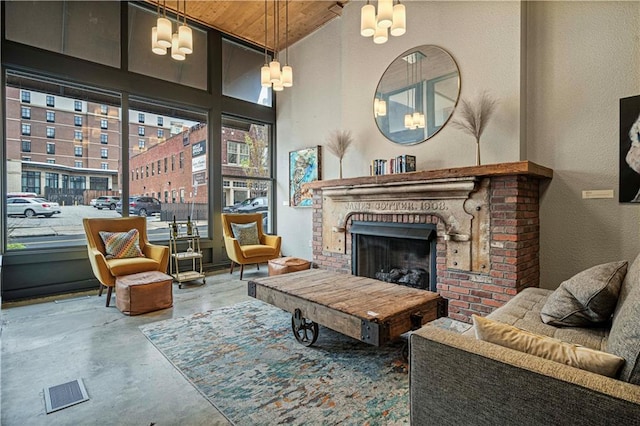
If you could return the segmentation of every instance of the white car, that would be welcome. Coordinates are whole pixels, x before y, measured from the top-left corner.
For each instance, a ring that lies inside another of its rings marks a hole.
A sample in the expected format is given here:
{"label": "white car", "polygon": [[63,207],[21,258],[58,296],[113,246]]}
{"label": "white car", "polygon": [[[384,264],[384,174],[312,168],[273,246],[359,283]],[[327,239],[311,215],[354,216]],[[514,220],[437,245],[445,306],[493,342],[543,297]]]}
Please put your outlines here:
{"label": "white car", "polygon": [[16,216],[16,215],[28,217],[40,216],[49,217],[61,213],[60,207],[58,203],[48,201],[42,198],[30,198],[16,197],[7,199],[7,212],[8,216]]}

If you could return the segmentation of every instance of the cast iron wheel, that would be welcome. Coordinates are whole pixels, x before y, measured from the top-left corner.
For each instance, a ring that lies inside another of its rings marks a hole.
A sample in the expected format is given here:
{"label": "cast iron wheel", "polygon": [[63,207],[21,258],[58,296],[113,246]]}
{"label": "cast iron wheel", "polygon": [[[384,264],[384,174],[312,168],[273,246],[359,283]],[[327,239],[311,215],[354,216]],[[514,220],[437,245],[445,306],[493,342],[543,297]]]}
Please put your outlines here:
{"label": "cast iron wheel", "polygon": [[310,321],[303,317],[300,310],[296,309],[294,314],[292,317],[292,330],[297,341],[301,344],[308,347],[314,344],[318,337],[319,331],[319,327],[316,322]]}

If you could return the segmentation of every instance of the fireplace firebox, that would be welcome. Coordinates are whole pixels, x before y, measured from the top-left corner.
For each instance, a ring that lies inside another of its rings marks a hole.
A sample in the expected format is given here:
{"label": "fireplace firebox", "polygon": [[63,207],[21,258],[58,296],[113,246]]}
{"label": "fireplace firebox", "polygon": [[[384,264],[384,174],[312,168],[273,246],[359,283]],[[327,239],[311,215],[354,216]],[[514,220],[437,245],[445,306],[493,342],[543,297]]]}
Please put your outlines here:
{"label": "fireplace firebox", "polygon": [[435,291],[437,286],[436,273],[436,224],[423,224],[353,221],[350,228],[352,239],[352,274],[421,289]]}

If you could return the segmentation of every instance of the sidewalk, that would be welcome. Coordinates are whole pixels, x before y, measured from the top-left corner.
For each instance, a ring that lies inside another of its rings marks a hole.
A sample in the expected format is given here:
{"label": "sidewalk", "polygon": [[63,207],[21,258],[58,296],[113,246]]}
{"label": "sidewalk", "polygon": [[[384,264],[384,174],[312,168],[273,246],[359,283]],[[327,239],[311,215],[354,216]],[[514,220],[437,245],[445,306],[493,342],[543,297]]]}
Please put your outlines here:
{"label": "sidewalk", "polygon": [[[43,223],[51,219],[45,218],[21,218],[7,226],[9,238],[39,237],[67,235],[76,235],[85,233],[82,223],[74,224],[51,224]],[[169,222],[161,222],[158,217],[147,217],[147,230],[163,229],[167,229]]]}

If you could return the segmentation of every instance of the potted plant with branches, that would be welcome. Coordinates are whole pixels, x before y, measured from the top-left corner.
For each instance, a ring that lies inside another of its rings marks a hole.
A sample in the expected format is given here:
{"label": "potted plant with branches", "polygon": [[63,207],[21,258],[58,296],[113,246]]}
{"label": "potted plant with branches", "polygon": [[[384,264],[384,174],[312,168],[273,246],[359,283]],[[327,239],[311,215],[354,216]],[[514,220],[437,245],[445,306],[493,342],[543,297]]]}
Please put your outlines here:
{"label": "potted plant with branches", "polygon": [[480,139],[485,129],[497,106],[498,101],[486,92],[482,92],[473,99],[469,101],[462,99],[460,100],[459,111],[458,115],[452,121],[453,126],[460,129],[474,137],[476,142],[476,165],[481,165],[480,152]]}
{"label": "potted plant with branches", "polygon": [[343,175],[342,170],[343,158],[348,149],[353,142],[353,138],[350,131],[342,130],[337,130],[332,132],[328,139],[327,149],[334,155],[339,158],[339,178],[342,179]]}

